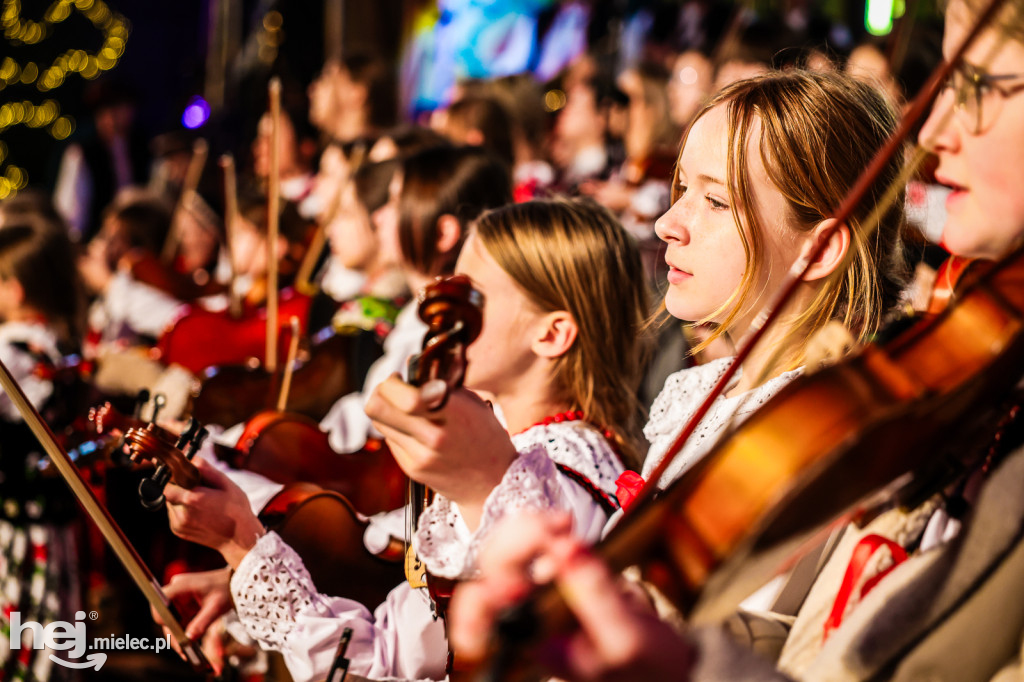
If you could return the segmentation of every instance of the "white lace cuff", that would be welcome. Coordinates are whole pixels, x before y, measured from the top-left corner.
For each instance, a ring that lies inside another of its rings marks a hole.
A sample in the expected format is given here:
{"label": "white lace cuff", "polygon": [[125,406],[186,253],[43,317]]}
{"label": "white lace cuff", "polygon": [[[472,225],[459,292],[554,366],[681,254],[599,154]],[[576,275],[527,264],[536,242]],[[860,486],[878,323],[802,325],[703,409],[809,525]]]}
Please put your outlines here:
{"label": "white lace cuff", "polygon": [[520,509],[563,509],[567,506],[559,481],[558,471],[543,446],[535,446],[521,452],[508,468],[500,483],[492,490],[485,502],[479,526],[475,532],[470,533],[456,504],[440,496],[422,513],[414,541],[417,554],[434,576],[455,579],[471,579],[477,577],[479,552],[492,527],[510,511]]}
{"label": "white lace cuff", "polygon": [[314,584],[299,555],[274,532],[269,532],[262,537],[243,559],[232,577],[230,586],[237,613],[248,634],[261,643],[265,648],[280,650],[285,648],[287,638],[296,625],[296,617],[299,612],[310,609],[317,594]]}

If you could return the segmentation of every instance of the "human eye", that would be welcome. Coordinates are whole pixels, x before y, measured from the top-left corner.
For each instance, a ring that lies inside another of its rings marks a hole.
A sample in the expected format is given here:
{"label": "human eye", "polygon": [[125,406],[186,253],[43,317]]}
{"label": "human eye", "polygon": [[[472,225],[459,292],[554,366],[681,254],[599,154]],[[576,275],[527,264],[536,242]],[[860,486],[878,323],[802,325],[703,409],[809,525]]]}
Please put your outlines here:
{"label": "human eye", "polygon": [[714,195],[709,194],[705,196],[712,209],[717,211],[721,211],[729,209],[729,205],[725,202],[715,197]]}
{"label": "human eye", "polygon": [[983,95],[991,91],[994,87],[994,80],[981,68],[965,62],[961,64],[960,73],[964,94],[970,96],[977,94]]}

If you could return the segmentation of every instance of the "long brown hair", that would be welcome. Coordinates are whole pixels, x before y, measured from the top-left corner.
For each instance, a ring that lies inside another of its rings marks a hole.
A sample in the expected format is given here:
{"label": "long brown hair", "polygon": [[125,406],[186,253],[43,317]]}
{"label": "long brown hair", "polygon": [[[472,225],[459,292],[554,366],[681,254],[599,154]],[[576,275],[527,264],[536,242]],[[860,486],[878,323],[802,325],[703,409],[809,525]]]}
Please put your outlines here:
{"label": "long brown hair", "polygon": [[[844,74],[792,70],[765,74],[730,85],[713,97],[696,118],[721,105],[728,115],[728,183],[732,211],[747,255],[747,267],[740,285],[727,302],[701,323],[724,315],[724,322],[696,351],[724,332],[732,331],[730,326],[748,305],[771,292],[754,291],[757,276],[765,266],[762,224],[755,212],[747,154],[747,140],[756,127],[761,133],[756,148],[769,178],[788,203],[792,227],[804,234],[834,213],[858,178],[896,128],[897,115],[881,92]],[[810,305],[791,323],[784,347],[791,350],[781,358],[782,370],[803,365],[805,341],[832,320],[841,320],[857,342],[863,342],[881,327],[885,314],[895,306],[908,275],[902,247],[904,187],[897,185],[903,158],[897,153],[884,169],[848,222],[852,239],[845,266],[832,274]],[[890,202],[885,210],[876,211],[883,201]],[[673,184],[673,202],[679,185]]]}
{"label": "long brown hair", "polygon": [[571,348],[555,362],[554,385],[563,393],[559,397],[584,413],[590,421],[613,433],[627,466],[634,466],[639,462],[637,418],[640,413],[637,392],[643,359],[640,330],[648,311],[646,290],[639,252],[635,242],[609,211],[588,200],[541,200],[512,205],[485,213],[475,223],[475,233],[488,252],[534,304],[546,312],[563,310],[571,314],[579,329]]}
{"label": "long brown hair", "polygon": [[403,181],[399,206],[399,239],[403,258],[420,272],[429,275],[439,275],[451,272],[459,251],[458,247],[445,254],[437,253],[438,223],[443,215],[453,215],[463,228],[463,239],[470,222],[486,209],[501,206],[511,201],[511,181],[504,164],[488,153],[477,147],[454,147],[446,145],[423,150],[405,159],[402,166]]}

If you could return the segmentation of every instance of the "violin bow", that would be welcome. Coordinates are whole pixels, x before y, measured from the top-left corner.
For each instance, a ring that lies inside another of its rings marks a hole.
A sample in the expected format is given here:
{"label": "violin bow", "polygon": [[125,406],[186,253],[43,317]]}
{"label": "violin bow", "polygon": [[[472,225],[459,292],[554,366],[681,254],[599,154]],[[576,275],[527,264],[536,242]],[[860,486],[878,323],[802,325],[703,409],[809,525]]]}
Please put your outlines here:
{"label": "violin bow", "polygon": [[834,214],[835,223],[822,236],[809,255],[796,261],[782,287],[764,313],[753,323],[751,332],[737,349],[735,358],[708,394],[667,451],[665,456],[642,487],[626,515],[642,507],[644,503],[655,495],[658,489],[657,484],[718,397],[724,393],[735,374],[760,340],[781,314],[783,308],[794,296],[801,282],[814,263],[824,251],[832,237],[849,219],[885,166],[901,148],[911,130],[927,111],[940,89],[976,38],[1005,0],[990,0],[974,26],[958,47],[951,59],[942,63],[912,102],[897,129],[875,156]]}
{"label": "violin bow", "polygon": [[281,80],[275,77],[270,80],[268,88],[272,126],[268,198],[267,275],[267,329],[265,366],[270,375],[277,371],[278,323],[278,253],[277,244],[279,232],[280,202],[280,156],[279,152],[281,115]]}
{"label": "violin bow", "polygon": [[174,220],[163,245],[160,257],[164,263],[171,263],[179,246],[181,235],[181,229],[179,225],[181,211],[190,209],[206,163],[209,149],[207,141],[203,138],[197,138],[192,145],[192,156],[188,164],[180,196],[174,212]]}
{"label": "violin bow", "polygon": [[200,649],[186,634],[177,613],[151,572],[139,556],[120,528],[99,501],[83,479],[70,457],[57,442],[52,431],[29,401],[5,365],[0,360],[0,386],[15,406],[86,513],[96,525],[131,577],[153,607],[176,640],[190,663],[195,669],[206,674],[212,674],[212,668]]}
{"label": "violin bow", "polygon": [[228,153],[221,156],[219,160],[223,173],[225,204],[225,247],[227,251],[227,259],[230,269],[229,308],[233,317],[238,318],[241,314],[241,299],[235,286],[237,269],[232,248],[235,238],[236,222],[238,215],[237,181],[235,163],[232,155]]}
{"label": "violin bow", "polygon": [[283,369],[283,378],[277,402],[277,411],[284,412],[287,406],[297,353],[299,343],[300,327],[299,318],[293,315],[290,319],[290,336],[288,353],[286,363]]}

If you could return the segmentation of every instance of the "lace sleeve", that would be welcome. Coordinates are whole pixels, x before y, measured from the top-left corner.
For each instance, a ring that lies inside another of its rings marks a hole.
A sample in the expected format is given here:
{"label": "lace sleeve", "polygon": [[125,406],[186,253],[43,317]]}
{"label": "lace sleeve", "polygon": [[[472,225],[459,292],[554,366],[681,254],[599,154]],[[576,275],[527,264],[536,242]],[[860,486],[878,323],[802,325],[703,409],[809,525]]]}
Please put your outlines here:
{"label": "lace sleeve", "polygon": [[482,544],[492,527],[508,512],[517,509],[567,509],[556,466],[541,446],[535,446],[519,453],[500,482],[490,494],[485,502],[479,527],[471,534],[464,522],[456,504],[440,496],[422,513],[414,542],[417,553],[433,575],[446,578],[473,578],[477,571],[477,558]]}
{"label": "lace sleeve", "polygon": [[239,617],[248,633],[267,649],[282,650],[295,623],[297,614],[315,607],[317,592],[310,576],[298,554],[275,533],[271,532],[263,536],[241,562],[231,579],[231,591]]}
{"label": "lace sleeve", "polygon": [[323,679],[330,669],[342,632],[349,627],[353,632],[348,651],[350,673],[373,679],[396,677],[404,679],[443,678],[447,651],[443,623],[434,619],[428,598],[423,590],[410,590],[407,583],[398,584],[372,614],[361,604],[352,600],[318,593],[300,557],[275,533],[267,533],[242,561],[232,578],[231,590],[238,615],[247,633],[259,642],[263,648],[281,651],[292,678],[298,682]]}

